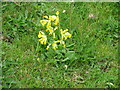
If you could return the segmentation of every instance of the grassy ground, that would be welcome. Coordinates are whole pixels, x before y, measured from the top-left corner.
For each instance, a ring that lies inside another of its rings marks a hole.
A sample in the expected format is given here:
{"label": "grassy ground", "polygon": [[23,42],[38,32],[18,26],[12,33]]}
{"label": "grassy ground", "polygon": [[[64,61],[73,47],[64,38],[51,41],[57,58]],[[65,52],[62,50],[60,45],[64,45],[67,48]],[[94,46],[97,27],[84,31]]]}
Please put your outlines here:
{"label": "grassy ground", "polygon": [[[38,3],[6,3],[4,1],[2,9],[2,36],[7,37],[2,40],[2,71],[3,77],[2,81],[4,89],[5,88],[46,88],[116,88],[119,86],[118,75],[118,67],[119,69],[118,63],[118,34],[117,36],[118,30],[118,3],[92,3],[78,2],[74,3],[64,2],[59,3],[55,2]],[[60,11],[60,24],[63,29],[68,28],[71,34],[72,34],[72,38],[68,39],[66,42],[66,48],[59,49],[55,50],[45,50],[45,46],[40,44],[38,41],[38,31],[42,29],[39,21],[41,20],[43,15],[55,15],[56,11]],[[67,10],[64,12],[63,14],[63,10]]]}

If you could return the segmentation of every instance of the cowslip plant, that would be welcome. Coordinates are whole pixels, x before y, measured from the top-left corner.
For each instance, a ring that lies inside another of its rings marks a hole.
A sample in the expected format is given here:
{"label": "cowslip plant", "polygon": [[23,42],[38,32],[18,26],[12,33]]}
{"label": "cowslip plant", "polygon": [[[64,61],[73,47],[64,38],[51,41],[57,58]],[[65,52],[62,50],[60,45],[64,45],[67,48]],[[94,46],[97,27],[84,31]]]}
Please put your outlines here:
{"label": "cowslip plant", "polygon": [[68,38],[71,38],[72,35],[68,32],[70,30],[66,29],[64,30],[61,28],[60,27],[59,12],[58,10],[56,13],[56,15],[43,16],[43,20],[40,20],[41,25],[43,29],[41,31],[40,30],[38,35],[39,41],[40,43],[44,45],[46,45],[46,50],[48,50],[51,46],[54,50],[58,49],[58,48],[61,44],[63,48],[66,48],[66,44],[65,43]]}

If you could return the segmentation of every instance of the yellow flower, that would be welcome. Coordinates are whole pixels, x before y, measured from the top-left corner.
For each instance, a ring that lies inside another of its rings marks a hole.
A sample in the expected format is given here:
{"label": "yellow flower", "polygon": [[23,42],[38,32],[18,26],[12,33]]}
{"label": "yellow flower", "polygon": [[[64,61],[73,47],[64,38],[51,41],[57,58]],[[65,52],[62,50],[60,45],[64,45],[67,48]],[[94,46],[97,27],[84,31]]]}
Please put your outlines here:
{"label": "yellow flower", "polygon": [[62,41],[58,40],[57,41],[53,41],[54,43],[53,42],[52,46],[55,51],[58,47],[57,48],[57,43],[60,43]]}
{"label": "yellow flower", "polygon": [[69,30],[67,29],[63,31],[61,28],[60,30],[62,35],[63,34],[65,33]]}
{"label": "yellow flower", "polygon": [[43,38],[39,39],[40,43],[46,45],[47,38],[45,37],[41,37]]}
{"label": "yellow flower", "polygon": [[49,48],[49,46],[47,46],[46,50],[50,49]]}
{"label": "yellow flower", "polygon": [[55,51],[57,48],[58,48],[56,43],[53,43],[52,46]]}
{"label": "yellow flower", "polygon": [[42,17],[48,19],[48,16],[44,16]]}
{"label": "yellow flower", "polygon": [[68,29],[64,30],[64,31],[61,29],[60,29],[62,37],[62,39],[66,40],[67,38],[71,38],[72,35],[68,32]]}
{"label": "yellow flower", "polygon": [[50,32],[49,35],[52,35],[53,34],[53,30],[51,29],[48,31]]}
{"label": "yellow flower", "polygon": [[65,49],[66,45],[65,42],[61,40],[60,44],[62,44]]}
{"label": "yellow flower", "polygon": [[40,20],[40,22],[42,25],[43,26],[49,21],[47,20]]}
{"label": "yellow flower", "polygon": [[41,37],[44,33],[41,31],[39,31],[38,38],[42,38]]}
{"label": "yellow flower", "polygon": [[47,26],[51,26],[51,21],[49,19],[48,22]]}
{"label": "yellow flower", "polygon": [[59,29],[58,28],[57,25],[54,29],[55,30]]}
{"label": "yellow flower", "polygon": [[59,17],[57,16],[55,21],[54,24],[54,25],[58,25],[59,21]]}
{"label": "yellow flower", "polygon": [[51,44],[49,44],[46,49],[47,50],[48,50]]}
{"label": "yellow flower", "polygon": [[54,25],[58,25],[59,21],[60,20],[56,20],[54,23]]}
{"label": "yellow flower", "polygon": [[42,44],[46,45],[47,39],[46,35],[43,33],[45,32],[39,31],[38,37],[41,44]]}
{"label": "yellow flower", "polygon": [[59,16],[55,16],[57,17],[55,18],[59,20]]}
{"label": "yellow flower", "polygon": [[68,32],[66,32],[63,37],[66,41],[67,38],[71,38],[72,35]]}
{"label": "yellow flower", "polygon": [[53,16],[49,16],[49,20],[53,21],[56,20],[56,16],[54,14]]}
{"label": "yellow flower", "polygon": [[[52,40],[58,39],[56,37],[56,32],[57,34],[56,30],[58,30],[59,26],[58,28],[59,21],[60,23],[59,18],[59,10],[58,12],[57,10],[56,15],[47,16],[43,16],[44,19],[47,19],[45,20],[40,20],[40,24],[41,22],[42,26],[45,26],[47,34],[50,35],[52,35],[51,39],[48,40]],[[47,47],[46,48],[47,51],[50,47],[50,46],[55,50],[59,47],[57,46],[61,44],[65,49],[66,45],[64,40],[69,39],[67,38],[71,38],[72,35],[68,32],[70,30],[66,29],[64,30],[60,29],[60,32],[61,36],[60,40],[53,41],[52,45],[51,42],[52,41],[48,42],[47,41],[47,37],[44,32],[40,31],[39,32],[38,36],[39,40],[40,43],[46,45],[46,43],[48,43]]]}
{"label": "yellow flower", "polygon": [[58,12],[57,10],[56,15],[59,15],[59,11]]}
{"label": "yellow flower", "polygon": [[49,35],[53,34],[53,27],[49,26],[45,26],[48,28],[45,30],[50,32]]}
{"label": "yellow flower", "polygon": [[62,41],[58,40],[56,41],[54,41],[54,43],[58,43]]}

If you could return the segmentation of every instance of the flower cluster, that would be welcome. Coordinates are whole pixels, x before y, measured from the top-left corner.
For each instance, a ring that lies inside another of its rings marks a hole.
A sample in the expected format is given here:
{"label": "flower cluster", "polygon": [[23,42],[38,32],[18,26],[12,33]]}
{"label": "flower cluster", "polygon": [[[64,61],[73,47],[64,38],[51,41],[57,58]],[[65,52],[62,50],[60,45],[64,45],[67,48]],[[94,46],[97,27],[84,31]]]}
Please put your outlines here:
{"label": "flower cluster", "polygon": [[44,19],[42,20],[40,20],[41,25],[44,27],[44,31],[39,31],[38,38],[39,38],[39,42],[44,45],[48,44],[47,45],[46,49],[48,50],[50,47],[51,45],[53,49],[56,50],[60,44],[65,48],[66,47],[65,43],[65,39],[66,41],[69,37],[70,39],[72,35],[68,32],[69,30],[68,29],[62,30],[64,29],[60,29],[59,20],[59,10],[58,12],[57,10],[56,15],[48,16],[43,16]]}

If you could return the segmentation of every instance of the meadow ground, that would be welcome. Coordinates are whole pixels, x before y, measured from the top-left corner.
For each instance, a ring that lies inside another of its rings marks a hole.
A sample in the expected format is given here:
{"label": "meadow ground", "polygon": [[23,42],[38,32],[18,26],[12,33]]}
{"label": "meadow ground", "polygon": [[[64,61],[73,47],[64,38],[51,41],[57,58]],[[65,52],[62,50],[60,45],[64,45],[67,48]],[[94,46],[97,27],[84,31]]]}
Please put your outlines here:
{"label": "meadow ground", "polygon": [[[118,73],[118,67],[119,69],[118,62],[118,7],[119,3],[111,3],[105,2],[107,3],[93,2],[95,3],[77,2],[72,3],[66,2],[48,2],[34,3],[26,2],[22,3],[18,2],[14,3],[2,2],[2,37],[4,36],[2,43],[2,86],[5,88],[116,88],[119,86]],[[40,21],[44,15],[55,15],[56,11],[60,12],[59,16],[60,20],[60,27],[64,29],[68,28],[70,33],[72,34],[72,37],[66,40],[66,48],[59,48],[56,50],[50,49],[46,51],[46,45],[41,45],[38,41],[38,31],[43,30]]]}

